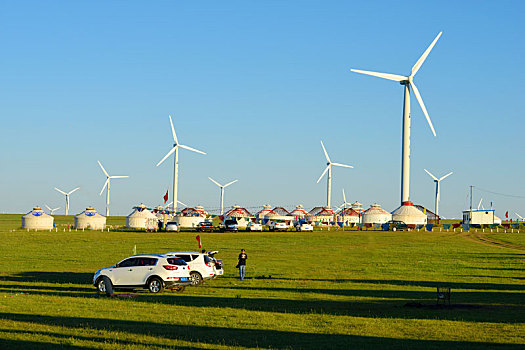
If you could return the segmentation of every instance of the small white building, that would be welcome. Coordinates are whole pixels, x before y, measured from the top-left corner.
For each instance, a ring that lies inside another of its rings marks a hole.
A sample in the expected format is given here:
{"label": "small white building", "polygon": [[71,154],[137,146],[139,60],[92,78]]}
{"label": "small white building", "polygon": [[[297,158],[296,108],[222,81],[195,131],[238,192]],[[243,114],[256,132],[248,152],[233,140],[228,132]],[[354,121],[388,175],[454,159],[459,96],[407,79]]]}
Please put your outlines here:
{"label": "small white building", "polygon": [[272,211],[272,207],[269,205],[264,205],[262,210],[255,214],[255,217],[256,221],[262,224],[267,224],[268,220],[269,219],[265,216],[271,213],[273,215],[278,215]]}
{"label": "small white building", "polygon": [[46,213],[39,207],[34,207],[32,211],[22,216],[22,228],[26,229],[37,230],[51,230],[54,226],[54,218]]}
{"label": "small white building", "polygon": [[393,215],[381,208],[379,204],[372,204],[370,208],[365,211],[362,215],[362,223],[367,224],[382,224],[392,220],[392,216]]}
{"label": "small white building", "polygon": [[500,218],[495,215],[495,210],[489,209],[491,210],[481,210],[477,209],[470,211],[463,211],[463,224],[480,225],[487,224],[501,224],[502,222]]}
{"label": "small white building", "polygon": [[106,217],[99,214],[93,207],[87,207],[86,210],[76,216],[74,220],[76,229],[83,229],[102,230],[105,228],[106,222]]}
{"label": "small white building", "polygon": [[158,218],[149,210],[147,208],[144,204],[140,204],[139,206],[135,207],[133,212],[126,218],[126,226],[129,228],[150,230],[154,230],[158,229]]}
{"label": "small white building", "polygon": [[392,220],[396,221],[400,221],[408,225],[423,225],[427,224],[427,215],[415,207],[414,207],[412,202],[404,202],[401,206],[392,212]]}

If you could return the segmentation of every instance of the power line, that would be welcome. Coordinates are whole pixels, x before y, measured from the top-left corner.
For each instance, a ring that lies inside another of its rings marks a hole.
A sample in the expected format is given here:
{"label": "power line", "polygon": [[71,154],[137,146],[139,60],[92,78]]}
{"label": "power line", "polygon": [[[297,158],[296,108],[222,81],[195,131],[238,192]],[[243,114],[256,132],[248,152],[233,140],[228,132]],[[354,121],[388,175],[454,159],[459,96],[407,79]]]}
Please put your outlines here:
{"label": "power line", "polygon": [[489,193],[506,197],[519,198],[525,198],[525,196],[517,195],[513,195],[496,192],[488,190],[475,186],[473,187],[483,192],[485,192]]}

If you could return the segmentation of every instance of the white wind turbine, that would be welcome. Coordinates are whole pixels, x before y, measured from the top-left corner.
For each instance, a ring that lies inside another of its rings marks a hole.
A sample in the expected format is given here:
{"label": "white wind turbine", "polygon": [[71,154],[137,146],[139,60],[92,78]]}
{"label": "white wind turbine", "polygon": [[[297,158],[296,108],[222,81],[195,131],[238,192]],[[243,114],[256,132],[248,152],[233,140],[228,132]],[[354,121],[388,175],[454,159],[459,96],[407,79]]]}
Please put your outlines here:
{"label": "white wind turbine", "polygon": [[69,210],[69,197],[71,194],[81,188],[79,187],[78,187],[74,189],[67,193],[55,187],[55,190],[59,192],[64,195],[65,195],[66,204],[65,207],[65,214],[67,217]]}
{"label": "white wind turbine", "polygon": [[439,216],[438,210],[439,210],[440,190],[440,182],[447,177],[453,174],[453,172],[448,173],[447,175],[443,176],[440,178],[439,179],[432,174],[426,169],[424,169],[427,174],[431,176],[436,184],[435,204],[435,212],[436,216]]}
{"label": "white wind turbine", "polygon": [[53,215],[54,211],[58,210],[59,209],[61,208],[59,207],[51,209],[53,208],[51,208],[47,205],[45,205],[46,207],[50,212],[49,216],[50,215]]}
{"label": "white wind turbine", "polygon": [[169,116],[171,127],[173,139],[174,141],[173,148],[158,162],[157,167],[161,164],[173,153],[175,153],[174,160],[174,165],[173,188],[173,212],[175,216],[177,210],[177,206],[178,200],[177,202],[178,186],[178,156],[179,148],[181,148],[203,154],[207,154],[201,151],[179,143],[176,135],[171,116]]}
{"label": "white wind turbine", "polygon": [[100,161],[97,161],[100,167],[106,176],[106,180],[103,186],[99,195],[102,195],[103,191],[107,186],[106,195],[106,217],[110,216],[109,215],[110,192],[110,181],[111,179],[122,178],[129,178],[129,176],[110,176],[107,172],[103,166]]}
{"label": "white wind turbine", "polygon": [[331,177],[332,179],[331,173],[332,165],[337,166],[349,168],[353,168],[353,166],[332,162],[331,161],[326,150],[322,141],[321,140],[321,144],[327,161],[327,165],[325,169],[317,181],[318,184],[323,177],[328,171],[327,182],[327,207],[330,208],[331,206]]}
{"label": "white wind turbine", "polygon": [[413,78],[442,34],[441,31],[412,68],[410,75],[406,76],[353,69],[350,71],[374,76],[390,80],[398,81],[404,87],[403,129],[402,160],[401,183],[401,205],[410,201],[409,191],[410,169],[410,133],[411,129],[410,106],[410,89],[412,89],[417,100],[424,114],[434,136],[436,136],[436,133],[430,119],[426,108],[419,92],[413,81]]}
{"label": "white wind turbine", "polygon": [[517,213],[515,213],[519,219],[523,221],[525,219]]}
{"label": "white wind turbine", "polygon": [[223,215],[223,207],[224,189],[227,187],[238,181],[239,180],[235,180],[224,185],[219,184],[219,183],[210,177],[208,177],[209,179],[219,187],[220,187],[220,215]]}
{"label": "white wind turbine", "polygon": [[339,209],[343,208],[343,210],[346,210],[347,206],[347,205],[351,205],[351,203],[348,203],[346,199],[344,188],[342,189],[343,201],[343,205],[342,203],[339,207]]}

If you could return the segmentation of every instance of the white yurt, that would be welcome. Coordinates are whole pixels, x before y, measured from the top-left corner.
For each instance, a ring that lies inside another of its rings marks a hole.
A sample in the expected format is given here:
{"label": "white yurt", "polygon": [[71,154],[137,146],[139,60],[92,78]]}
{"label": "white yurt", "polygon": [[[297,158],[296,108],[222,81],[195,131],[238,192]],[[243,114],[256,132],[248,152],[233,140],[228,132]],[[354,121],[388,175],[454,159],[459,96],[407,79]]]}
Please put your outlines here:
{"label": "white yurt", "polygon": [[340,222],[344,222],[346,227],[347,226],[351,224],[355,224],[360,223],[360,215],[352,208],[346,208],[346,210],[342,209],[338,214],[337,212],[337,221]]}
{"label": "white yurt", "polygon": [[272,208],[270,205],[264,205],[262,210],[255,214],[256,221],[261,222],[259,223],[266,224],[268,220],[269,219],[265,219],[265,216],[270,213],[276,214],[277,213],[273,213]]}
{"label": "white yurt", "polygon": [[331,225],[331,224],[334,220],[334,211],[329,207],[315,207],[308,213],[307,220],[307,221],[314,222],[318,224],[319,225]]}
{"label": "white yurt", "polygon": [[127,216],[126,221],[126,226],[129,228],[153,230],[158,228],[158,218],[150,211],[147,208],[144,204],[140,204],[139,206],[135,207],[133,212]]}
{"label": "white yurt", "polygon": [[181,211],[179,215],[177,215],[172,219],[178,223],[180,227],[185,228],[193,228],[198,226],[198,224],[205,221],[208,215],[208,212],[204,210],[203,206],[197,206],[194,208],[186,208]]}
{"label": "white yurt", "polygon": [[290,216],[302,218],[306,217],[308,214],[309,213],[305,210],[303,205],[300,204],[295,207],[297,208],[293,210],[290,214]]}
{"label": "white yurt", "polygon": [[237,222],[239,229],[244,228],[246,228],[247,224],[250,222],[253,217],[253,216],[248,210],[237,205],[235,205],[225,214],[224,215],[224,219],[235,219]]}
{"label": "white yurt", "polygon": [[359,214],[362,214],[365,210],[366,209],[362,208],[362,203],[361,203],[357,201],[353,203],[352,202],[351,208]]}
{"label": "white yurt", "polygon": [[22,228],[26,229],[39,230],[51,230],[54,226],[54,218],[46,213],[39,207],[34,207],[32,211],[23,216],[22,217]]}
{"label": "white yurt", "polygon": [[427,223],[427,215],[421,211],[414,207],[412,202],[404,202],[401,206],[392,212],[392,220],[396,221],[400,221],[408,225],[423,225]]}
{"label": "white yurt", "polygon": [[383,209],[377,204],[372,204],[370,208],[365,211],[362,215],[362,222],[365,224],[381,224],[386,223],[392,219],[392,214],[391,214]]}
{"label": "white yurt", "polygon": [[106,221],[106,217],[100,214],[92,207],[88,207],[86,210],[74,217],[75,227],[77,229],[82,229],[103,230],[105,227]]}

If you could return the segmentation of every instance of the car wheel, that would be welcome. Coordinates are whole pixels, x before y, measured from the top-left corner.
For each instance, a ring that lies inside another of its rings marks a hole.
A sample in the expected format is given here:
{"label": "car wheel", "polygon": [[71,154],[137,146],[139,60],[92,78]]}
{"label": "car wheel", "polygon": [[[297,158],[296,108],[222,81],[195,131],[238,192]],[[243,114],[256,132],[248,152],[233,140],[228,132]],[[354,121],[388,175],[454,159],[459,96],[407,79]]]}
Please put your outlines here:
{"label": "car wheel", "polygon": [[397,229],[398,228],[394,227],[393,226],[392,231],[396,231]]}
{"label": "car wheel", "polygon": [[202,277],[200,273],[194,271],[190,273],[191,281],[191,285],[194,286],[201,284],[203,280],[202,281]]}
{"label": "car wheel", "polygon": [[155,277],[155,278],[150,279],[148,283],[148,290],[152,293],[159,293],[163,291],[164,290],[164,286],[162,280],[159,280],[161,279]]}
{"label": "car wheel", "polygon": [[106,282],[104,278],[99,278],[97,281],[96,286],[98,293],[103,294],[107,293],[106,292]]}
{"label": "car wheel", "polygon": [[185,286],[177,286],[173,288],[171,288],[172,291],[177,292],[183,292],[185,290]]}

